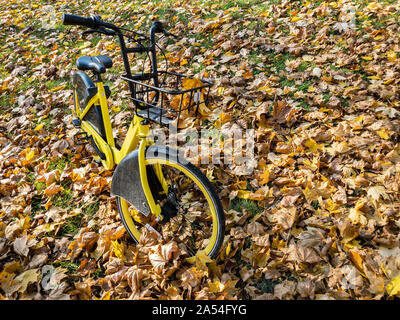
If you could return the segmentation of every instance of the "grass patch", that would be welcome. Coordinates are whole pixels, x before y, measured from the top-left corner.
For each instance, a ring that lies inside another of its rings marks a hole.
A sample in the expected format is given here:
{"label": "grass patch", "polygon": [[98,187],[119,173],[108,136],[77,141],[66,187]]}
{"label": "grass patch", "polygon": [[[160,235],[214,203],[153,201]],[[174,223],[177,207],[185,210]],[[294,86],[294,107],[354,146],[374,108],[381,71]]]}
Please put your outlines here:
{"label": "grass patch", "polygon": [[308,89],[312,84],[312,82],[310,81],[305,81],[305,82],[301,84],[296,86],[298,90],[302,91],[302,92],[306,93]]}
{"label": "grass patch", "polygon": [[297,99],[296,102],[298,102],[298,107],[300,107],[308,111],[312,108],[311,107],[304,99]]}
{"label": "grass patch", "polygon": [[69,79],[65,78],[58,78],[60,79],[46,81],[45,84],[48,89],[49,90],[50,90],[62,85],[67,84],[67,82],[65,82]]}
{"label": "grass patch", "polygon": [[290,80],[285,76],[284,76],[280,78],[280,84],[281,88],[287,87],[291,87],[295,85],[295,81],[294,80]]}
{"label": "grass patch", "polygon": [[81,213],[77,215],[69,218],[65,221],[64,225],[61,227],[60,232],[61,230],[61,235],[67,235],[65,234],[74,235],[78,233],[80,229],[82,224],[82,220],[83,214]]}
{"label": "grass patch", "polygon": [[50,171],[57,169],[58,169],[61,171],[63,171],[70,161],[70,156],[63,157],[59,158],[56,160],[50,161],[49,165],[47,170]]}
{"label": "grass patch", "polygon": [[52,264],[55,268],[60,267],[65,269],[68,271],[65,273],[69,274],[73,274],[77,273],[77,269],[79,268],[79,264],[71,261],[59,261],[61,262],[56,262]]}
{"label": "grass patch", "polygon": [[38,212],[42,211],[45,209],[42,205],[42,196],[40,195],[36,195],[32,197],[31,203],[31,207],[32,217]]}
{"label": "grass patch", "polygon": [[61,193],[54,195],[51,200],[54,205],[63,208],[68,208],[72,207],[73,203],[74,203],[74,199],[72,194],[72,190],[68,189],[63,189],[65,190]]}
{"label": "grass patch", "polygon": [[106,276],[105,269],[101,268],[97,268],[94,272],[90,274],[90,277],[94,279],[95,280],[99,279],[100,278],[104,278]]}
{"label": "grass patch", "polygon": [[243,209],[245,209],[251,212],[253,215],[259,213],[263,210],[257,205],[256,201],[249,199],[244,199],[236,198],[232,200],[231,205],[231,209],[232,209],[239,212],[243,211]]}
{"label": "grass patch", "polygon": [[295,59],[295,56],[287,53],[281,53],[277,54],[273,52],[271,52],[267,54],[267,56],[269,61],[272,65],[272,68],[270,69],[275,69],[276,72],[281,70],[285,70],[286,66],[286,61],[289,61]]}
{"label": "grass patch", "polygon": [[87,216],[92,217],[99,209],[99,201],[96,201],[96,202],[88,204],[88,205],[83,207],[82,209],[82,213]]}

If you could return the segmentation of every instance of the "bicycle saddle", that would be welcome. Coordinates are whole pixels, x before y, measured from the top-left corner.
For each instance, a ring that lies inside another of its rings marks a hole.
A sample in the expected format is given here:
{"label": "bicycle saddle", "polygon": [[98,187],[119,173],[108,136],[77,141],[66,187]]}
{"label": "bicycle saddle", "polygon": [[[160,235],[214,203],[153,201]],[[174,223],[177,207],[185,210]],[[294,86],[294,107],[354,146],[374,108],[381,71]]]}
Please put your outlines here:
{"label": "bicycle saddle", "polygon": [[100,55],[92,57],[93,56],[83,56],[78,58],[76,64],[78,69],[81,70],[92,70],[98,73],[104,73],[106,70],[106,68],[110,68],[113,64],[111,59],[109,57],[101,55]]}

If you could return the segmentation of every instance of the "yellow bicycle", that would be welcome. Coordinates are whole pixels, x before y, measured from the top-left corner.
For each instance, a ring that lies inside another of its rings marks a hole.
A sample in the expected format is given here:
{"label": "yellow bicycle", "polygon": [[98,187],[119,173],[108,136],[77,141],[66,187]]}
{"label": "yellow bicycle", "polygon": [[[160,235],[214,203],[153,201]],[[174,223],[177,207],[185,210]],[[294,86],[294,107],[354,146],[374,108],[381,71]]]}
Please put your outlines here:
{"label": "yellow bicycle", "polygon": [[[90,28],[83,33],[98,33],[118,37],[123,61],[126,74],[121,77],[127,81],[135,113],[121,147],[115,144],[108,110],[107,99],[111,93],[109,88],[103,84],[101,76],[113,64],[111,58],[104,56],[85,56],[77,58],[77,68],[82,71],[73,71],[71,75],[74,95],[73,124],[81,130],[73,137],[76,144],[91,143],[97,154],[94,159],[100,161],[106,170],[112,170],[116,166],[112,179],[111,194],[116,196],[117,206],[123,223],[129,235],[137,244],[145,227],[167,241],[173,240],[179,242],[190,258],[201,253],[213,258],[217,256],[223,242],[225,227],[225,219],[222,205],[217,193],[211,183],[201,171],[182,157],[177,149],[154,143],[149,137],[150,123],[156,123],[162,126],[168,126],[190,110],[197,112],[200,105],[206,101],[211,83],[196,79],[200,85],[184,89],[183,83],[192,78],[180,74],[157,70],[156,35],[174,36],[165,30],[160,22],[153,22],[148,36],[102,21],[99,16],[83,17],[63,13],[63,24],[84,26]],[[128,57],[128,53],[146,53],[151,59],[151,72],[132,75]],[[125,41],[127,31],[134,35],[131,39],[137,43],[135,47],[127,48]],[[95,78],[94,83],[84,71],[92,70]],[[160,75],[169,80],[160,83]],[[174,100],[173,108],[169,105]]]}

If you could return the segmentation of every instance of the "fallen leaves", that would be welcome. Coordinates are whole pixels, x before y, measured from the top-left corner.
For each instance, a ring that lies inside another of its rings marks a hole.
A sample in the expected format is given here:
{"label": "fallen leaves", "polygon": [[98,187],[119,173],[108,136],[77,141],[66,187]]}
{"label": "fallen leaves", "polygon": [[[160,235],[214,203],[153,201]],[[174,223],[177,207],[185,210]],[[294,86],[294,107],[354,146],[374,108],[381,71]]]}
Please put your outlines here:
{"label": "fallen leaves", "polygon": [[[122,61],[111,38],[79,40],[76,33],[55,28],[45,41],[33,31],[40,10],[20,11],[22,4],[7,4],[1,26],[3,33],[0,90],[0,296],[9,299],[359,299],[391,299],[399,297],[399,160],[399,48],[395,35],[400,32],[394,13],[399,11],[397,3],[370,2],[365,6],[350,1],[342,5],[336,2],[299,2],[253,3],[251,9],[242,2],[226,10],[223,3],[194,2],[175,6],[171,15],[163,3],[140,4],[144,20],[160,11],[182,40],[172,44],[162,39],[159,44],[168,51],[166,56],[171,70],[194,76],[183,81],[182,86],[187,89],[202,85],[198,79],[207,78],[216,82],[210,92],[210,104],[199,106],[201,120],[185,115],[182,127],[203,128],[225,133],[252,128],[255,132],[255,154],[251,162],[200,166],[215,185],[224,205],[227,223],[223,249],[214,261],[201,252],[189,259],[185,250],[174,242],[160,242],[156,236],[144,235],[139,245],[132,244],[119,218],[114,199],[108,197],[112,174],[93,163],[86,149],[73,146],[72,137],[74,131],[67,105],[72,105],[72,95],[67,82],[76,49],[82,54],[104,54],[112,57],[117,71],[122,67]],[[97,5],[111,20],[127,14],[126,23],[140,26],[142,21],[129,21],[135,16],[136,4],[105,2]],[[111,116],[117,140],[126,133],[125,120],[131,112],[124,101],[112,95]],[[111,73],[112,93],[127,94],[127,87]],[[189,103],[189,96],[169,102],[176,108]],[[65,7],[73,13],[78,3],[70,2]],[[160,71],[167,65],[160,59]],[[133,64],[136,73],[143,66]],[[218,145],[229,144],[222,137]]]}

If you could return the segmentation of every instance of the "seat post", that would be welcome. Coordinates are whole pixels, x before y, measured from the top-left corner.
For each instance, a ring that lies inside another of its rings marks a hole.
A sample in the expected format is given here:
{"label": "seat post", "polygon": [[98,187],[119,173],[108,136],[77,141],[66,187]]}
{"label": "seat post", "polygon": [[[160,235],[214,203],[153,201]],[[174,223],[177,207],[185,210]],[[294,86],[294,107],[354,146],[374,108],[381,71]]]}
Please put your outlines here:
{"label": "seat post", "polygon": [[94,72],[94,76],[96,77],[95,82],[102,82],[101,74],[97,72]]}

